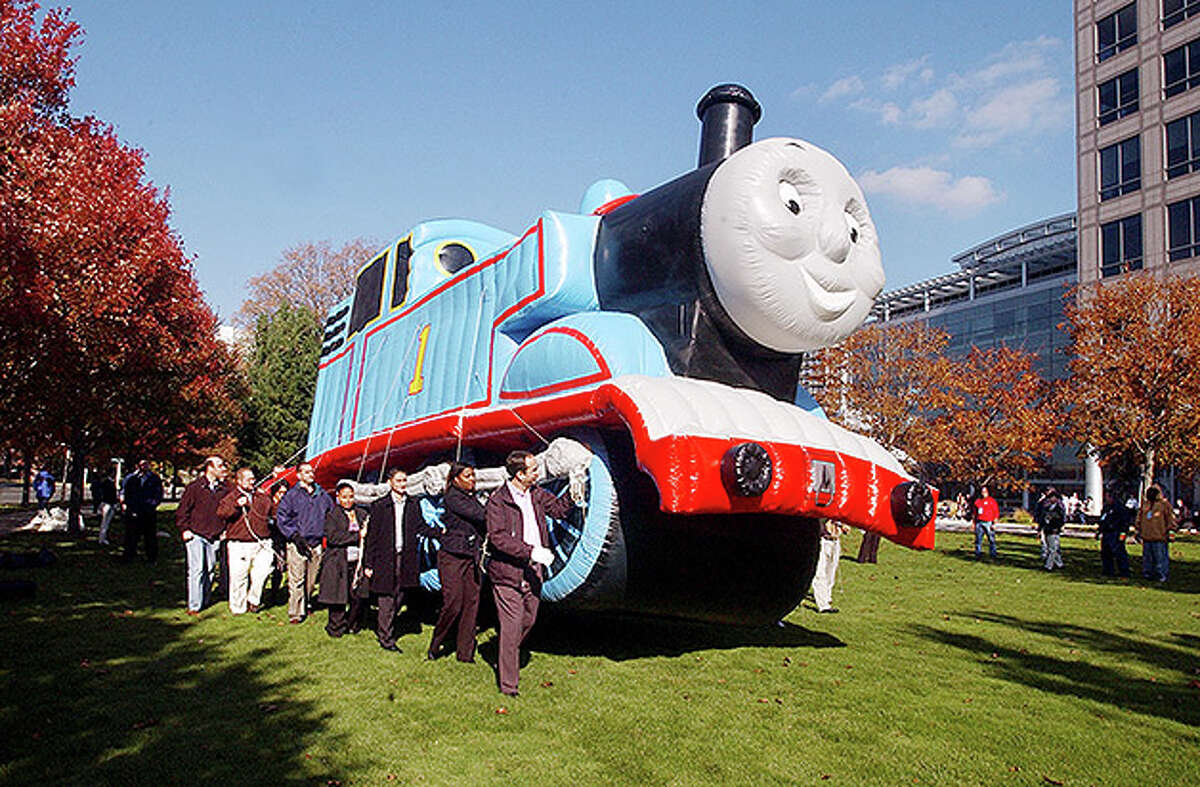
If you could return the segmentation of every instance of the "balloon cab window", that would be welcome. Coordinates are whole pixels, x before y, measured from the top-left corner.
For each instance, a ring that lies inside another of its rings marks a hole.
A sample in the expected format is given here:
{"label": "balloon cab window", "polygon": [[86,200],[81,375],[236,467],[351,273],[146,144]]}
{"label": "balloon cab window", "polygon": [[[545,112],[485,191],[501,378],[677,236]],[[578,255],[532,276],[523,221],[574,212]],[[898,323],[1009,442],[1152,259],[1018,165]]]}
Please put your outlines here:
{"label": "balloon cab window", "polygon": [[348,336],[356,333],[371,321],[380,315],[382,290],[387,258],[386,252],[377,257],[359,272],[356,281],[356,286],[348,331]]}

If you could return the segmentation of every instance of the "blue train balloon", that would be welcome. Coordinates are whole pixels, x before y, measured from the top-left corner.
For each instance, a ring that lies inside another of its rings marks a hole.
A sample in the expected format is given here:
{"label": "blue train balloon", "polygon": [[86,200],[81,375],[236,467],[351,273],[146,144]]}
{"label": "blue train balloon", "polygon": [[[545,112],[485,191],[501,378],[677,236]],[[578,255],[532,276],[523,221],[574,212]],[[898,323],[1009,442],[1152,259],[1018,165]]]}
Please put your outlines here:
{"label": "blue train balloon", "polygon": [[591,450],[585,508],[570,520],[551,523],[557,557],[542,596],[563,606],[750,623],[776,620],[801,599],[815,571],[821,517],[839,519],[913,548],[932,548],[935,491],[911,478],[893,456],[873,441],[830,423],[798,384],[803,354],[840,341],[860,326],[884,283],[878,239],[861,189],[831,154],[801,139],[750,140],[761,108],[745,88],[727,84],[710,90],[696,109],[702,123],[699,167],[638,196],[613,179],[600,181],[585,192],[578,214],[547,210],[519,236],[468,220],[435,220],[413,226],[360,269],[353,295],[333,309],[327,320],[307,452],[321,482],[369,477],[397,464],[411,470],[462,455],[480,466],[499,465],[511,448],[537,450],[555,437],[568,436]]}

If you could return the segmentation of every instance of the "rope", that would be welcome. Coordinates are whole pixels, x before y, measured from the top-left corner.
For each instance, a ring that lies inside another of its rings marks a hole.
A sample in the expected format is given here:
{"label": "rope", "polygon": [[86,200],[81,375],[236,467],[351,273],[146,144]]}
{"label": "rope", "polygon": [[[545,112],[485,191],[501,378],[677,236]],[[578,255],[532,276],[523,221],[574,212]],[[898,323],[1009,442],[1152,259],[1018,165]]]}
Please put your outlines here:
{"label": "rope", "polygon": [[516,409],[514,409],[509,411],[531,432],[544,444],[548,446],[550,445],[549,441],[528,423],[519,413]]}
{"label": "rope", "polygon": [[473,339],[470,357],[470,364],[464,387],[463,398],[459,411],[457,429],[456,428],[457,437],[455,455],[455,461],[459,461],[461,457],[461,450],[463,435],[463,424],[465,412],[469,397],[470,384],[474,375],[474,364],[478,343],[480,325],[487,293],[487,289],[481,289],[479,307],[477,311],[477,317],[473,335]]}

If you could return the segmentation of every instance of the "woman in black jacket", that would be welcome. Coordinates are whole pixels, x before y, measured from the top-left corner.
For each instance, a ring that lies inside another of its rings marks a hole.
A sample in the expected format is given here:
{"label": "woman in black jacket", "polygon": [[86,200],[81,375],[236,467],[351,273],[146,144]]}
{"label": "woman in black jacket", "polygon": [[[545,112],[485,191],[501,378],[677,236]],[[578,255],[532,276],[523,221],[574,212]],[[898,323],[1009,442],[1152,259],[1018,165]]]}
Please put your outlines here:
{"label": "woman in black jacket", "polygon": [[472,466],[455,462],[451,467],[443,500],[445,510],[442,517],[445,530],[438,555],[438,568],[442,589],[443,603],[426,658],[433,659],[440,655],[441,645],[457,621],[456,657],[460,662],[474,663],[476,624],[480,594],[480,580],[478,572],[478,560],[483,536],[486,532],[485,510],[474,496],[475,471]]}
{"label": "woman in black jacket", "polygon": [[327,605],[329,615],[326,630],[331,637],[336,638],[360,630],[364,601],[363,594],[353,586],[360,557],[361,537],[366,532],[366,516],[354,507],[355,491],[351,484],[344,482],[336,487],[336,506],[327,514],[324,527],[326,545],[321,566],[318,601]]}

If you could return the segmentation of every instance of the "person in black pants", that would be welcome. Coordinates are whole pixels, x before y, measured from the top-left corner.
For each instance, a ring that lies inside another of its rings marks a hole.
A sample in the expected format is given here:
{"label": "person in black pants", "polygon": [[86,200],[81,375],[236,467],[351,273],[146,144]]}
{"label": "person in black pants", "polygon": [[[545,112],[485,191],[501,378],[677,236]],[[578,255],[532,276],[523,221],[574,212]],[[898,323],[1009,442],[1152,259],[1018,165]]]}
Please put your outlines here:
{"label": "person in black pants", "polygon": [[483,536],[486,532],[486,516],[484,508],[473,495],[475,487],[475,471],[472,466],[456,462],[451,467],[443,500],[445,509],[442,519],[446,533],[441,538],[441,547],[438,553],[438,569],[442,591],[442,605],[426,657],[433,660],[441,654],[442,644],[457,622],[456,655],[459,662],[474,663],[476,624],[480,598],[479,554]]}
{"label": "person in black pants", "polygon": [[349,482],[341,482],[336,489],[335,499],[337,505],[327,514],[325,522],[325,547],[320,573],[318,601],[328,606],[328,622],[325,631],[334,639],[360,629],[364,599],[357,589],[358,570],[362,542],[367,526],[365,515],[355,508],[355,489]]}
{"label": "person in black pants", "polygon": [[1102,571],[1105,576],[1119,576],[1123,578],[1130,578],[1130,568],[1125,541],[1134,513],[1124,503],[1119,501],[1112,490],[1104,490],[1104,507],[1100,516],[1098,528],[1098,537],[1101,542],[1101,551]]}
{"label": "person in black pants", "polygon": [[160,477],[150,469],[149,461],[143,459],[138,464],[135,472],[127,476],[122,486],[122,500],[124,508],[125,528],[124,550],[123,559],[129,562],[136,555],[138,538],[144,539],[147,560],[154,563],[157,558],[157,507],[162,502],[163,492]]}

